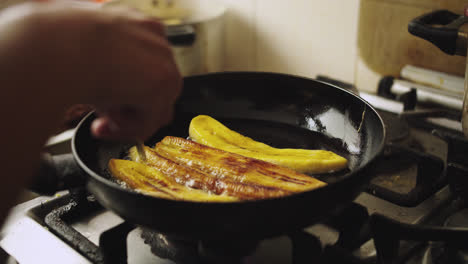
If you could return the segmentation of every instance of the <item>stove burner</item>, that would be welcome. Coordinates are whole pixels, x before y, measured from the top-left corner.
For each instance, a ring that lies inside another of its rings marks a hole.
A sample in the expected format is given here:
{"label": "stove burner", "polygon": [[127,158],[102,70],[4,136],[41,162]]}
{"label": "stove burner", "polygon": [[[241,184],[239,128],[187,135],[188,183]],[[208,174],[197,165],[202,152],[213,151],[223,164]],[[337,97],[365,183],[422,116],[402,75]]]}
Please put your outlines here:
{"label": "stove burner", "polygon": [[189,263],[193,264],[202,263],[223,263],[230,264],[247,263],[250,255],[254,252],[259,242],[260,241],[203,241],[181,238],[177,238],[162,234],[146,228],[142,228],[142,232],[141,236],[144,240],[145,244],[149,245],[152,253],[159,257],[171,260],[177,263]]}
{"label": "stove burner", "polygon": [[410,131],[410,127],[406,118],[404,118],[395,114],[383,111],[378,111],[384,122],[386,129],[386,138],[385,142],[387,145],[392,144],[396,144],[402,146],[421,152],[426,152],[426,150],[417,138],[417,136],[413,135]]}
{"label": "stove burner", "polygon": [[386,143],[391,143],[407,138],[409,135],[409,126],[407,122],[396,115],[388,112],[382,111],[378,111],[379,114],[382,118],[386,127]]}
{"label": "stove burner", "polygon": [[170,239],[164,235],[155,232],[148,229],[143,228],[141,236],[144,240],[145,244],[150,245],[151,251],[155,255],[165,259],[169,259],[178,262],[183,262],[181,263],[192,261],[198,258],[198,244],[196,241],[177,239]]}
{"label": "stove burner", "polygon": [[[421,144],[414,139],[410,134],[410,129],[408,123],[403,119],[392,113],[382,111],[378,111],[382,118],[386,127],[386,144],[389,145],[395,144],[400,146],[404,146],[419,152],[424,152],[424,149]],[[394,174],[410,168],[411,166],[416,164],[414,160],[407,157],[407,155],[402,155],[402,151],[396,151],[392,148],[387,147],[384,153],[384,158],[379,166],[379,173],[388,174]]]}

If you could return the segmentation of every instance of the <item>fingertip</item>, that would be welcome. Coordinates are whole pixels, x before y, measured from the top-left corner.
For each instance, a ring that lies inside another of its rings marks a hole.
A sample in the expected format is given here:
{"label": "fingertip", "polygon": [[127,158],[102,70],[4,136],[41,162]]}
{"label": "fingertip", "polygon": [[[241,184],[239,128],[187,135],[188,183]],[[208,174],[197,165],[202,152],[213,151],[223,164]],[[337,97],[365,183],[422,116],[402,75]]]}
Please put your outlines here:
{"label": "fingertip", "polygon": [[144,133],[144,129],[138,127],[134,125],[124,125],[120,129],[113,120],[107,117],[100,117],[93,121],[90,129],[93,136],[100,139],[113,140],[118,140],[131,141],[136,139],[140,139],[144,140],[146,135],[140,135]]}
{"label": "fingertip", "polygon": [[166,30],[163,23],[156,19],[154,18],[148,17],[141,21],[141,22],[143,25],[149,29],[154,33],[162,36],[166,36]]}
{"label": "fingertip", "polygon": [[98,118],[92,122],[91,127],[91,131],[92,135],[98,138],[105,138],[112,137],[114,133],[113,132],[109,121],[105,118]]}

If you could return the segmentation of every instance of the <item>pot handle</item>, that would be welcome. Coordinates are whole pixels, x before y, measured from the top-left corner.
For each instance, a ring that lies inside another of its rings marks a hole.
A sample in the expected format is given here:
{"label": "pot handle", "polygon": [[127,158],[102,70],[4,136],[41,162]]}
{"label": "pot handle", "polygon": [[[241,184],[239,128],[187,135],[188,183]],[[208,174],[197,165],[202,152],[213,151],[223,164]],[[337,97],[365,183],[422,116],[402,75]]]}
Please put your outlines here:
{"label": "pot handle", "polygon": [[458,31],[461,26],[468,21],[466,17],[459,15],[447,10],[438,10],[418,17],[409,22],[408,26],[408,30],[411,34],[422,38],[429,41],[446,53],[452,55],[458,54],[459,55],[466,55],[466,46],[457,49],[457,45]]}
{"label": "pot handle", "polygon": [[86,176],[76,162],[72,153],[68,154],[57,155],[43,154],[41,157],[39,170],[38,171],[29,187],[30,190],[43,195],[53,195],[58,191],[86,185]]}
{"label": "pot handle", "polygon": [[170,26],[166,28],[166,35],[169,43],[174,46],[192,46],[196,39],[196,35],[194,27],[191,25],[181,25],[179,26]]}

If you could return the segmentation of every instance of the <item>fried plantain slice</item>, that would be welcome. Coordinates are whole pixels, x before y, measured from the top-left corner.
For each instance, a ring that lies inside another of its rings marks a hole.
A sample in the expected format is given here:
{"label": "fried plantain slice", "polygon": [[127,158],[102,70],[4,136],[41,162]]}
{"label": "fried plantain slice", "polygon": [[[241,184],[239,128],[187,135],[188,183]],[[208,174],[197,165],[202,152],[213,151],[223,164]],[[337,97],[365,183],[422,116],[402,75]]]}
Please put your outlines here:
{"label": "fried plantain slice", "polygon": [[167,136],[160,142],[156,144],[155,149],[158,154],[179,164],[195,169],[204,173],[212,175],[218,179],[228,179],[233,182],[235,182],[281,189],[287,192],[301,192],[314,189],[327,184],[310,176],[299,173],[287,168],[263,161],[247,157],[206,146],[186,139],[175,137]]}
{"label": "fried plantain slice", "polygon": [[[219,195],[224,195],[237,197],[243,200],[250,200],[282,196],[292,193],[290,191],[284,190],[277,186],[275,187],[269,187],[256,184],[235,181],[229,178],[219,178],[214,175],[200,171],[186,164],[181,164],[160,155],[153,149],[146,147],[145,148],[146,159],[145,164],[154,168],[161,172],[163,174],[174,179],[178,183],[183,184],[191,188],[203,190],[207,192]],[[138,151],[134,147],[130,149],[129,154],[130,159],[138,162],[142,162],[139,157]]]}
{"label": "fried plantain slice", "polygon": [[132,161],[119,159],[111,159],[109,162],[108,167],[112,175],[133,189],[145,194],[161,198],[177,200],[182,200],[204,202],[227,202],[240,200],[238,198],[225,195],[215,195],[204,191],[191,188],[177,182],[174,178],[166,176],[158,170],[144,164]]}
{"label": "fried plantain slice", "polygon": [[228,128],[210,116],[204,115],[199,115],[192,119],[189,128],[189,137],[196,142],[212,147],[244,156],[265,161],[289,168],[302,173],[326,173],[341,170],[347,167],[347,159],[344,158],[330,151],[322,150],[290,149],[283,149],[275,148],[242,135]]}

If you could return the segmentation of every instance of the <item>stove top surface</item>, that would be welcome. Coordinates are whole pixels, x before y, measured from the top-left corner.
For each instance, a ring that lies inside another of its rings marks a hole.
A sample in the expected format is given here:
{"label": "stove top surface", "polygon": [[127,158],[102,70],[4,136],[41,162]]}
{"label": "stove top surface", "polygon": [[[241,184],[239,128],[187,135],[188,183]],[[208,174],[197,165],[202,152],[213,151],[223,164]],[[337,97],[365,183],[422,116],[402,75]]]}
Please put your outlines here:
{"label": "stove top surface", "polygon": [[[122,218],[98,205],[85,209],[86,213],[67,213],[83,209],[74,202],[70,193],[62,192],[53,197],[42,196],[14,207],[0,234],[0,246],[20,263],[104,263],[103,259],[109,257],[109,247],[112,257],[125,257],[128,263],[326,263],[387,263],[396,259],[402,263],[440,263],[447,258],[445,242],[428,242],[439,241],[452,231],[437,231],[427,227],[443,227],[448,218],[456,222],[465,215],[463,209],[465,205],[460,203],[447,184],[447,175],[464,175],[463,167],[451,164],[468,164],[462,152],[456,148],[463,140],[456,136],[452,137],[443,129],[435,134],[432,130],[438,126],[417,126],[411,121],[404,121],[396,112],[403,110],[391,101],[392,111],[381,112],[389,132],[386,147],[379,164],[379,171],[371,181],[367,190],[345,209],[324,222],[290,234],[260,241],[250,241],[234,246],[227,240],[218,245],[204,241],[188,241],[177,239],[137,226],[126,223]],[[226,248],[243,250],[239,257],[224,257],[234,252],[223,250]],[[416,225],[416,232],[411,229],[412,225]],[[387,252],[397,252],[397,257]],[[91,197],[90,204],[97,204]],[[436,238],[430,236],[436,231]],[[395,250],[395,244],[400,246]]]}
{"label": "stove top surface", "polygon": [[[75,260],[67,263],[94,263],[67,245],[65,241],[52,232],[44,221],[44,216],[50,213],[53,209],[66,204],[70,201],[70,194],[62,193],[56,197],[39,197],[14,208],[1,234],[0,246],[20,263],[64,263],[64,261]],[[451,194],[447,187],[417,206],[412,208],[398,206],[367,193],[363,193],[356,199],[356,203],[365,206],[370,214],[379,213],[391,218],[407,223],[421,223],[430,219],[432,214],[451,202]],[[293,262],[293,243],[303,243],[310,251],[315,243],[303,239],[298,240],[290,235],[263,240],[259,243],[254,252],[244,259],[243,263],[304,263],[297,260]],[[69,225],[93,243],[98,245],[101,234],[105,231],[122,224],[124,220],[112,212],[101,208],[89,214],[68,221]],[[143,228],[137,226],[127,236],[128,263],[175,263],[171,260],[160,257],[151,252],[151,248],[142,237]],[[325,224],[317,224],[304,229],[304,234],[310,234],[320,240],[321,248],[335,244],[339,237],[339,231]],[[373,259],[377,255],[373,242],[370,240],[351,252],[360,259]],[[54,249],[52,255],[49,249]]]}

